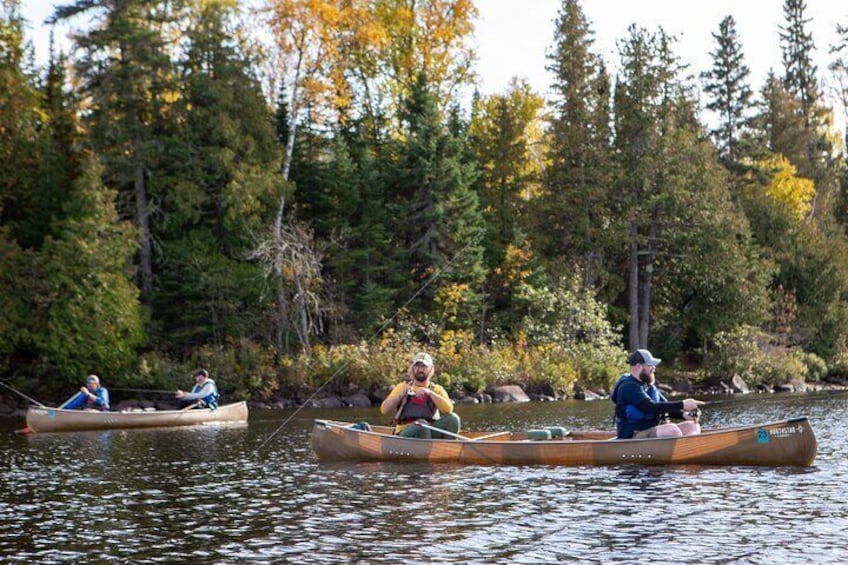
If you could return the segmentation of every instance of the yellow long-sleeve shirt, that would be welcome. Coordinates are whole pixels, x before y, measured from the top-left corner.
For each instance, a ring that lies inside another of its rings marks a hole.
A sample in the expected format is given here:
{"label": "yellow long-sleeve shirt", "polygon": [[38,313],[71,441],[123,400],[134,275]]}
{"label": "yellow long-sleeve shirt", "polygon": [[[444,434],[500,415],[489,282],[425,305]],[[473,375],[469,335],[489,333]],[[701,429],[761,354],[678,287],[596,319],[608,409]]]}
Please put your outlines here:
{"label": "yellow long-sleeve shirt", "polygon": [[[431,389],[428,385],[418,385],[417,383],[412,386],[413,391],[422,394],[429,394],[440,413],[448,414],[453,412],[454,405],[447,392],[441,385],[433,384]],[[410,386],[408,381],[404,381],[395,386],[383,402],[380,409],[382,414],[390,414],[394,415],[399,407]],[[403,429],[407,424],[398,424],[395,431],[396,433]]]}

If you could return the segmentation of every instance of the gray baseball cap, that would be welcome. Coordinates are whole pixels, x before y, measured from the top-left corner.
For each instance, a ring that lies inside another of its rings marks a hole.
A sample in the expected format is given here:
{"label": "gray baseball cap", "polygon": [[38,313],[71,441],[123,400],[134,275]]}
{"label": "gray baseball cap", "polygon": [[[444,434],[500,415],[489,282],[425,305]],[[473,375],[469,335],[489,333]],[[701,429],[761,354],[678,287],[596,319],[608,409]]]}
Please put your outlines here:
{"label": "gray baseball cap", "polygon": [[649,350],[645,349],[637,349],[630,354],[628,358],[628,362],[631,366],[639,364],[641,365],[656,366],[660,364],[662,360],[658,358],[653,357]]}

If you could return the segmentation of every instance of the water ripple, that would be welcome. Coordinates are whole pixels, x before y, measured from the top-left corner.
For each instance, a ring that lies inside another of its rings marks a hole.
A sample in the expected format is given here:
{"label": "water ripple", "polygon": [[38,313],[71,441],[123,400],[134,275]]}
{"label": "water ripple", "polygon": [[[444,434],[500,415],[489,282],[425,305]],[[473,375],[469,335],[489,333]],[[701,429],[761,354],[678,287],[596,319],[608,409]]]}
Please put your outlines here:
{"label": "water ripple", "polygon": [[[848,413],[847,396],[788,396],[733,400],[706,410],[707,425],[742,425],[809,415],[821,446],[816,464],[809,468],[589,467],[565,468],[546,466],[500,467],[380,463],[317,464],[309,449],[308,432],[312,416],[328,417],[327,413],[304,414],[279,431],[287,413],[264,412],[247,427],[66,434],[22,437],[0,432],[0,561],[7,563],[354,563],[652,563],[657,560],[705,563],[843,563],[848,561],[844,532],[848,529],[848,475],[845,464],[848,447],[843,427]],[[498,429],[563,425],[572,429],[609,427],[610,403],[567,403],[462,408],[467,426]],[[381,421],[374,410],[349,410],[329,417]],[[257,449],[278,430],[266,447]]]}

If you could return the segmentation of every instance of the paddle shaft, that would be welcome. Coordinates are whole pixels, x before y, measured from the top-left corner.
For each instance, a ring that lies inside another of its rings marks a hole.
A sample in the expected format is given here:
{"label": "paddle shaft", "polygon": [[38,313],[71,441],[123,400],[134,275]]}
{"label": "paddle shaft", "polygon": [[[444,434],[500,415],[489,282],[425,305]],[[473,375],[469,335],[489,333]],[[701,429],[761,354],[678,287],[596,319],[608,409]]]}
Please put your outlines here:
{"label": "paddle shaft", "polygon": [[38,401],[33,399],[19,391],[8,385],[0,381],[0,385],[1,385],[32,403],[44,408],[48,408],[44,404]]}
{"label": "paddle shaft", "polygon": [[460,440],[469,441],[469,438],[456,434],[452,432],[440,429],[418,421],[416,421],[411,423],[411,425],[417,425],[427,429],[453,437]]}
{"label": "paddle shaft", "polygon": [[59,406],[58,409],[61,409],[74,400],[81,394],[83,394],[81,392],[77,392],[76,394],[71,397]]}

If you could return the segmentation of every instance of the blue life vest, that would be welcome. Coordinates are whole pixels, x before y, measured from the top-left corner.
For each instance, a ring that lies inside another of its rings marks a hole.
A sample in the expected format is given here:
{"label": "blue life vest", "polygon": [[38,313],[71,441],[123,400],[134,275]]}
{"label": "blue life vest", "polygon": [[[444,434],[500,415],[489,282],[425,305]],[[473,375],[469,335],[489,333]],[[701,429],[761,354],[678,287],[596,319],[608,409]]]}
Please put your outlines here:
{"label": "blue life vest", "polygon": [[[640,410],[635,406],[631,405],[627,405],[625,409],[625,413],[627,420],[634,423],[644,420],[656,420],[656,415],[645,413]],[[643,385],[643,389],[653,402],[667,402],[667,399],[657,387],[653,385]]]}
{"label": "blue life vest", "polygon": [[217,391],[217,386],[212,379],[206,379],[202,384],[196,385],[193,388],[191,392],[193,394],[201,391],[208,383],[212,383],[213,392],[199,399],[203,404],[204,406],[215,410],[218,406],[219,395]]}

